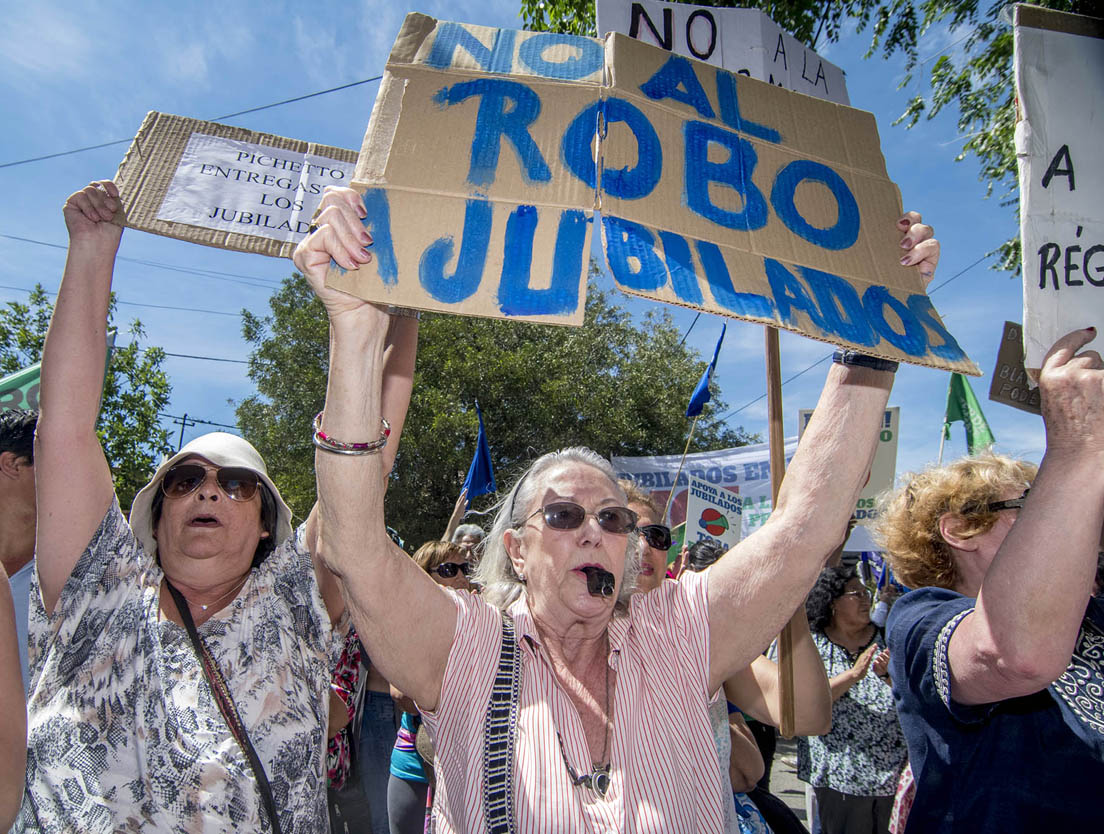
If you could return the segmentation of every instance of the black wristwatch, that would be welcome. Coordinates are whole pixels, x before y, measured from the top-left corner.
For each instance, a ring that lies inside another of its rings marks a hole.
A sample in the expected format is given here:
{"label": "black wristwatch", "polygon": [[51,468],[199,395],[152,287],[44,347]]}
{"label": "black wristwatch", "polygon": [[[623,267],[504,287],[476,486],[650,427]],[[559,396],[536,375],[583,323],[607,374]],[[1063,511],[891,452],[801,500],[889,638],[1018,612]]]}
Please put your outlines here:
{"label": "black wristwatch", "polygon": [[835,363],[847,366],[852,366],[868,368],[874,370],[895,373],[899,366],[898,362],[868,355],[849,349],[845,350],[841,349],[835,351],[832,358]]}

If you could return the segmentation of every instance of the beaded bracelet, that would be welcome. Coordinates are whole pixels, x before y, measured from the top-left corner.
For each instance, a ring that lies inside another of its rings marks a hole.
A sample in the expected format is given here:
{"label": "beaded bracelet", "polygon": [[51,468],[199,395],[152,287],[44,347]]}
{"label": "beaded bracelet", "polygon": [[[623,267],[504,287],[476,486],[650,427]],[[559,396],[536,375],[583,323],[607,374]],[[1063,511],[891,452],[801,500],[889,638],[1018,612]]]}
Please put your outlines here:
{"label": "beaded bracelet", "polygon": [[385,418],[380,418],[383,429],[380,437],[374,441],[362,443],[348,443],[331,438],[321,430],[321,422],[324,412],[319,412],[314,419],[312,442],[315,447],[323,451],[345,455],[361,455],[370,454],[378,451],[386,445],[391,431],[391,426]]}

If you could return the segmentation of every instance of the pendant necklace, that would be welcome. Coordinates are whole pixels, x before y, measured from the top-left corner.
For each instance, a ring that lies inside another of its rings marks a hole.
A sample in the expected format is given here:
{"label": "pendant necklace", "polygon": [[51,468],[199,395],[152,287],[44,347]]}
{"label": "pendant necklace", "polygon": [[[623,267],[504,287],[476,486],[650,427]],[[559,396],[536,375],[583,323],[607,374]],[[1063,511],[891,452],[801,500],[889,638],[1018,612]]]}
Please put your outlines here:
{"label": "pendant necklace", "polygon": [[238,592],[243,586],[248,578],[249,574],[245,574],[235,586],[218,598],[206,604],[196,603],[186,597],[184,597],[191,608],[199,607],[202,611],[207,611],[209,607],[221,602],[231,595]]}
{"label": "pendant necklace", "polygon": [[610,787],[610,778],[611,763],[606,761],[609,743],[609,738],[611,726],[610,709],[610,677],[609,654],[609,637],[607,630],[606,639],[605,666],[605,686],[606,690],[603,750],[601,760],[604,764],[595,763],[591,772],[579,775],[568,761],[564,744],[559,730],[557,730],[557,737],[564,762],[569,775],[574,785],[590,788],[600,797],[604,799]]}

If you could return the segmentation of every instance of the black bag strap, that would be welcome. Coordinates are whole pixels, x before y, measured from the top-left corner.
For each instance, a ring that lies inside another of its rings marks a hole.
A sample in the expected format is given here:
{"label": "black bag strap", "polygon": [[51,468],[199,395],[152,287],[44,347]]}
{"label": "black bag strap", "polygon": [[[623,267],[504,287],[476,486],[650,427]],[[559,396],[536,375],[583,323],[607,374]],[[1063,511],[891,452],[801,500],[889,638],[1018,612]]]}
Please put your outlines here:
{"label": "black bag strap", "polygon": [[179,590],[165,576],[165,583],[175,603],[181,619],[190,638],[225,722],[244,753],[253,772],[274,834],[282,834],[271,788],[262,764],[248,737],[244,724],[241,720],[229,689],[205,643],[197,630],[187,602]]}
{"label": "black bag strap", "polygon": [[511,617],[503,611],[501,647],[497,671],[494,680],[485,720],[484,773],[484,802],[485,830],[491,834],[515,834],[514,794],[513,790],[515,759],[515,747],[521,683],[521,653],[516,640],[514,623]]}

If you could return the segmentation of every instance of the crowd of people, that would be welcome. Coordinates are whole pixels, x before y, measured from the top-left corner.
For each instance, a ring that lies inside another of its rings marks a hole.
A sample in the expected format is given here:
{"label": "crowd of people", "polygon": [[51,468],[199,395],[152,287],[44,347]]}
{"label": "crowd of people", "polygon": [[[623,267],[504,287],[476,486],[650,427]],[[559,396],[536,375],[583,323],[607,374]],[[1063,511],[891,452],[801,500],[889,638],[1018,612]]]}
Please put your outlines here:
{"label": "crowd of people", "polygon": [[[64,206],[70,251],[44,351],[39,412],[0,413],[0,550],[7,578],[0,585],[0,830],[31,831],[514,832],[802,832],[802,820],[768,790],[775,732],[785,707],[773,638],[791,622],[792,704],[800,778],[811,786],[810,829],[823,833],[1071,830],[1093,813],[1093,787],[1104,774],[1104,612],[1093,595],[1104,520],[1104,362],[1086,346],[1094,331],[1071,332],[1050,350],[1040,376],[1048,448],[1039,468],[990,453],[911,475],[885,501],[879,533],[897,579],[914,590],[894,602],[886,623],[866,577],[838,558],[872,456],[896,364],[840,350],[766,525],[730,550],[698,541],[669,566],[672,534],[654,501],[588,448],[566,448],[539,456],[506,490],[487,529],[463,523],[463,493],[443,537],[408,553],[385,523],[382,495],[400,440],[414,378],[418,316],[370,304],[325,286],[330,262],[351,269],[373,258],[358,194],[331,188],[294,260],[327,311],[331,337],[326,402],[311,431],[319,501],[298,528],[258,452],[240,436],[201,435],[162,463],[124,515],[95,429],[112,270],[120,238],[118,189],[104,180],[74,193]],[[940,253],[930,228],[911,212],[897,223],[906,258],[930,280]]]}

